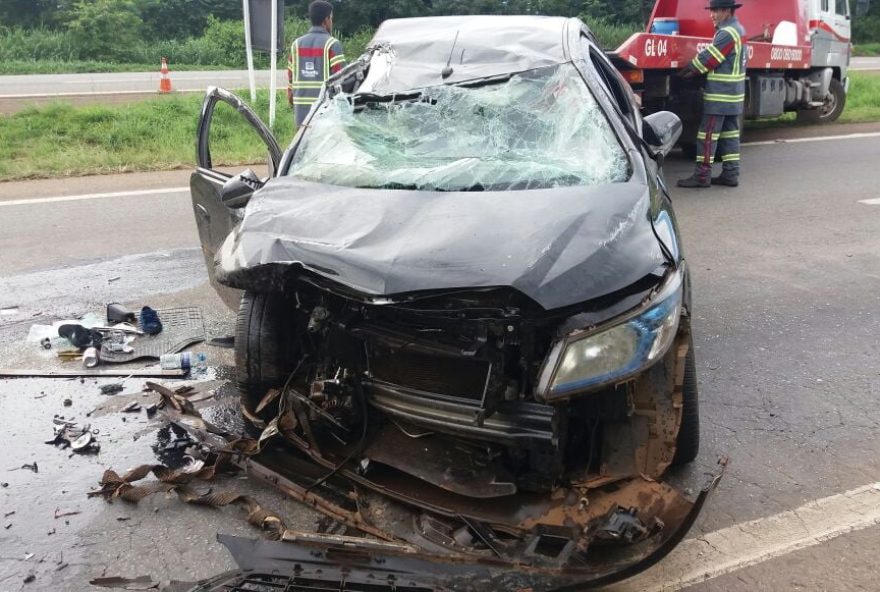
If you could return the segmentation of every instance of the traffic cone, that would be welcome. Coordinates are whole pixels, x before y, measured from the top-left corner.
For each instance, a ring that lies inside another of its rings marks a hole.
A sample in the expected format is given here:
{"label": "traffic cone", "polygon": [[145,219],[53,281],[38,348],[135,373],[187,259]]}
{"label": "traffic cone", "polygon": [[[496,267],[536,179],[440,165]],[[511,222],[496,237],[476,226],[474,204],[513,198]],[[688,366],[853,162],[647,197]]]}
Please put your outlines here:
{"label": "traffic cone", "polygon": [[166,58],[162,56],[161,61],[161,67],[160,71],[161,75],[159,89],[158,93],[168,93],[172,92],[172,87]]}

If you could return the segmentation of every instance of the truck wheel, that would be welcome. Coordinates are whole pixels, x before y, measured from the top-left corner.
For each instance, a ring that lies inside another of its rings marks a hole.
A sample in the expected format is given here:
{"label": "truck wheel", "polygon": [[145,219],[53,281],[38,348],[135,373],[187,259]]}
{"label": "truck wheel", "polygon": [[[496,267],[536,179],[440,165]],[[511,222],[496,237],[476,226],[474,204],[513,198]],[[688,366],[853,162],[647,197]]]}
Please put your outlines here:
{"label": "truck wheel", "polygon": [[683,403],[681,424],[676,441],[676,449],[672,464],[677,466],[689,463],[696,459],[699,451],[700,431],[698,390],[694,349],[692,343],[685,361],[683,391]]}
{"label": "truck wheel", "polygon": [[[240,302],[235,337],[235,356],[238,385],[242,403],[254,416],[256,408],[270,388],[280,388],[292,370],[291,361],[295,352],[293,334],[292,310],[286,300],[277,294],[245,292]],[[277,402],[273,402],[258,415],[261,419],[271,420],[277,413]]]}
{"label": "truck wheel", "polygon": [[805,110],[799,110],[797,113],[797,121],[805,123],[816,123],[821,124],[834,122],[838,119],[844,110],[847,98],[843,84],[838,79],[832,79],[829,89],[829,96],[826,100],[823,106],[817,109]]}

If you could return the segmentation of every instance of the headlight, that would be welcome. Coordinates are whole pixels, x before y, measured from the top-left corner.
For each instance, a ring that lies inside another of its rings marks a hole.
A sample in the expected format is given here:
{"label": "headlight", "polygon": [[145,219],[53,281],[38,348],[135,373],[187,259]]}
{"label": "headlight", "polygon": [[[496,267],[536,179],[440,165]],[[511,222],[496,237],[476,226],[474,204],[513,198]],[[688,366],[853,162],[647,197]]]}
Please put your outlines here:
{"label": "headlight", "polygon": [[676,270],[667,280],[656,297],[645,306],[628,316],[618,320],[614,326],[573,333],[551,350],[539,386],[545,400],[563,398],[573,394],[630,378],[664,355],[673,341],[678,328],[682,304],[682,273]]}

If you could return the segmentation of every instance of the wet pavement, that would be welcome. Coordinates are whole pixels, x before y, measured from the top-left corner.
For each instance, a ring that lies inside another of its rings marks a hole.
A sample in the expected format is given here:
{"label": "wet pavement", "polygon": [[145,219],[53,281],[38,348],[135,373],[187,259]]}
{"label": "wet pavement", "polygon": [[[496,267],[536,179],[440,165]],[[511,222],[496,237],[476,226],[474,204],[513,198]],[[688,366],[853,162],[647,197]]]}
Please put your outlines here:
{"label": "wet pavement", "polygon": [[[0,379],[0,590],[93,590],[88,581],[99,576],[151,576],[158,580],[195,581],[235,567],[224,548],[214,541],[218,532],[253,537],[260,535],[236,508],[211,509],[182,504],[175,495],[156,494],[135,505],[87,498],[107,468],[121,473],[141,464],[163,463],[172,466],[181,462],[186,440],[168,424],[161,411],[149,419],[145,410],[159,395],[142,392],[146,378],[35,379]],[[23,342],[31,323],[102,312],[105,301],[120,300],[133,309],[143,303],[160,309],[197,303],[202,307],[208,338],[229,335],[234,328],[233,316],[206,285],[200,252],[181,251],[99,262],[2,278],[4,297],[12,294],[19,309],[0,318],[0,354],[3,368],[80,369],[80,362],[57,362],[53,353]],[[235,434],[243,430],[232,374],[232,350],[199,344],[190,351],[207,353],[210,364],[208,371],[189,380],[151,380],[174,387],[207,383],[216,395],[196,404],[205,419]],[[240,476],[222,476],[206,486],[253,496],[265,507],[279,514],[290,527],[313,530],[319,517],[270,488]],[[45,443],[53,438],[53,420],[88,425],[100,447],[100,453],[83,455]],[[101,385],[122,384],[122,391],[113,395],[100,394]],[[121,411],[132,401],[141,403],[139,412]],[[169,285],[186,290],[164,294]],[[132,363],[121,368],[141,368],[149,364]],[[37,472],[20,467],[36,464]],[[107,283],[108,276],[124,278]],[[63,286],[75,286],[65,293]]]}

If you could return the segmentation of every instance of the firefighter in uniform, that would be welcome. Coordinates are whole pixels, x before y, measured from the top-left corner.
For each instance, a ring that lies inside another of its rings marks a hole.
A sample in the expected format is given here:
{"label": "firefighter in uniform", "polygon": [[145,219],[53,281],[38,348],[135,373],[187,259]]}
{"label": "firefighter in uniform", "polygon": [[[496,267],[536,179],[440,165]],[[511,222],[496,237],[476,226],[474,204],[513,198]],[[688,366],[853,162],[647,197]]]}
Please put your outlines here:
{"label": "firefighter in uniform", "polygon": [[[744,108],[747,55],[744,39],[745,31],[735,15],[735,11],[742,6],[733,0],[711,0],[708,8],[717,31],[712,44],[698,54],[682,73],[683,78],[691,78],[698,75],[707,75],[703,99],[703,115],[697,139],[697,162],[694,174],[690,177],[678,181],[678,186],[692,188],[707,187],[711,184],[738,187],[740,168],[740,121]],[[712,178],[712,166],[717,151],[723,165],[722,173],[717,177]]]}
{"label": "firefighter in uniform", "polygon": [[288,100],[293,109],[296,127],[301,125],[320,94],[324,82],[331,76],[343,68],[345,60],[341,43],[331,35],[333,24],[333,8],[330,3],[322,0],[315,0],[309,4],[309,16],[312,26],[308,32],[293,42],[288,63]]}

